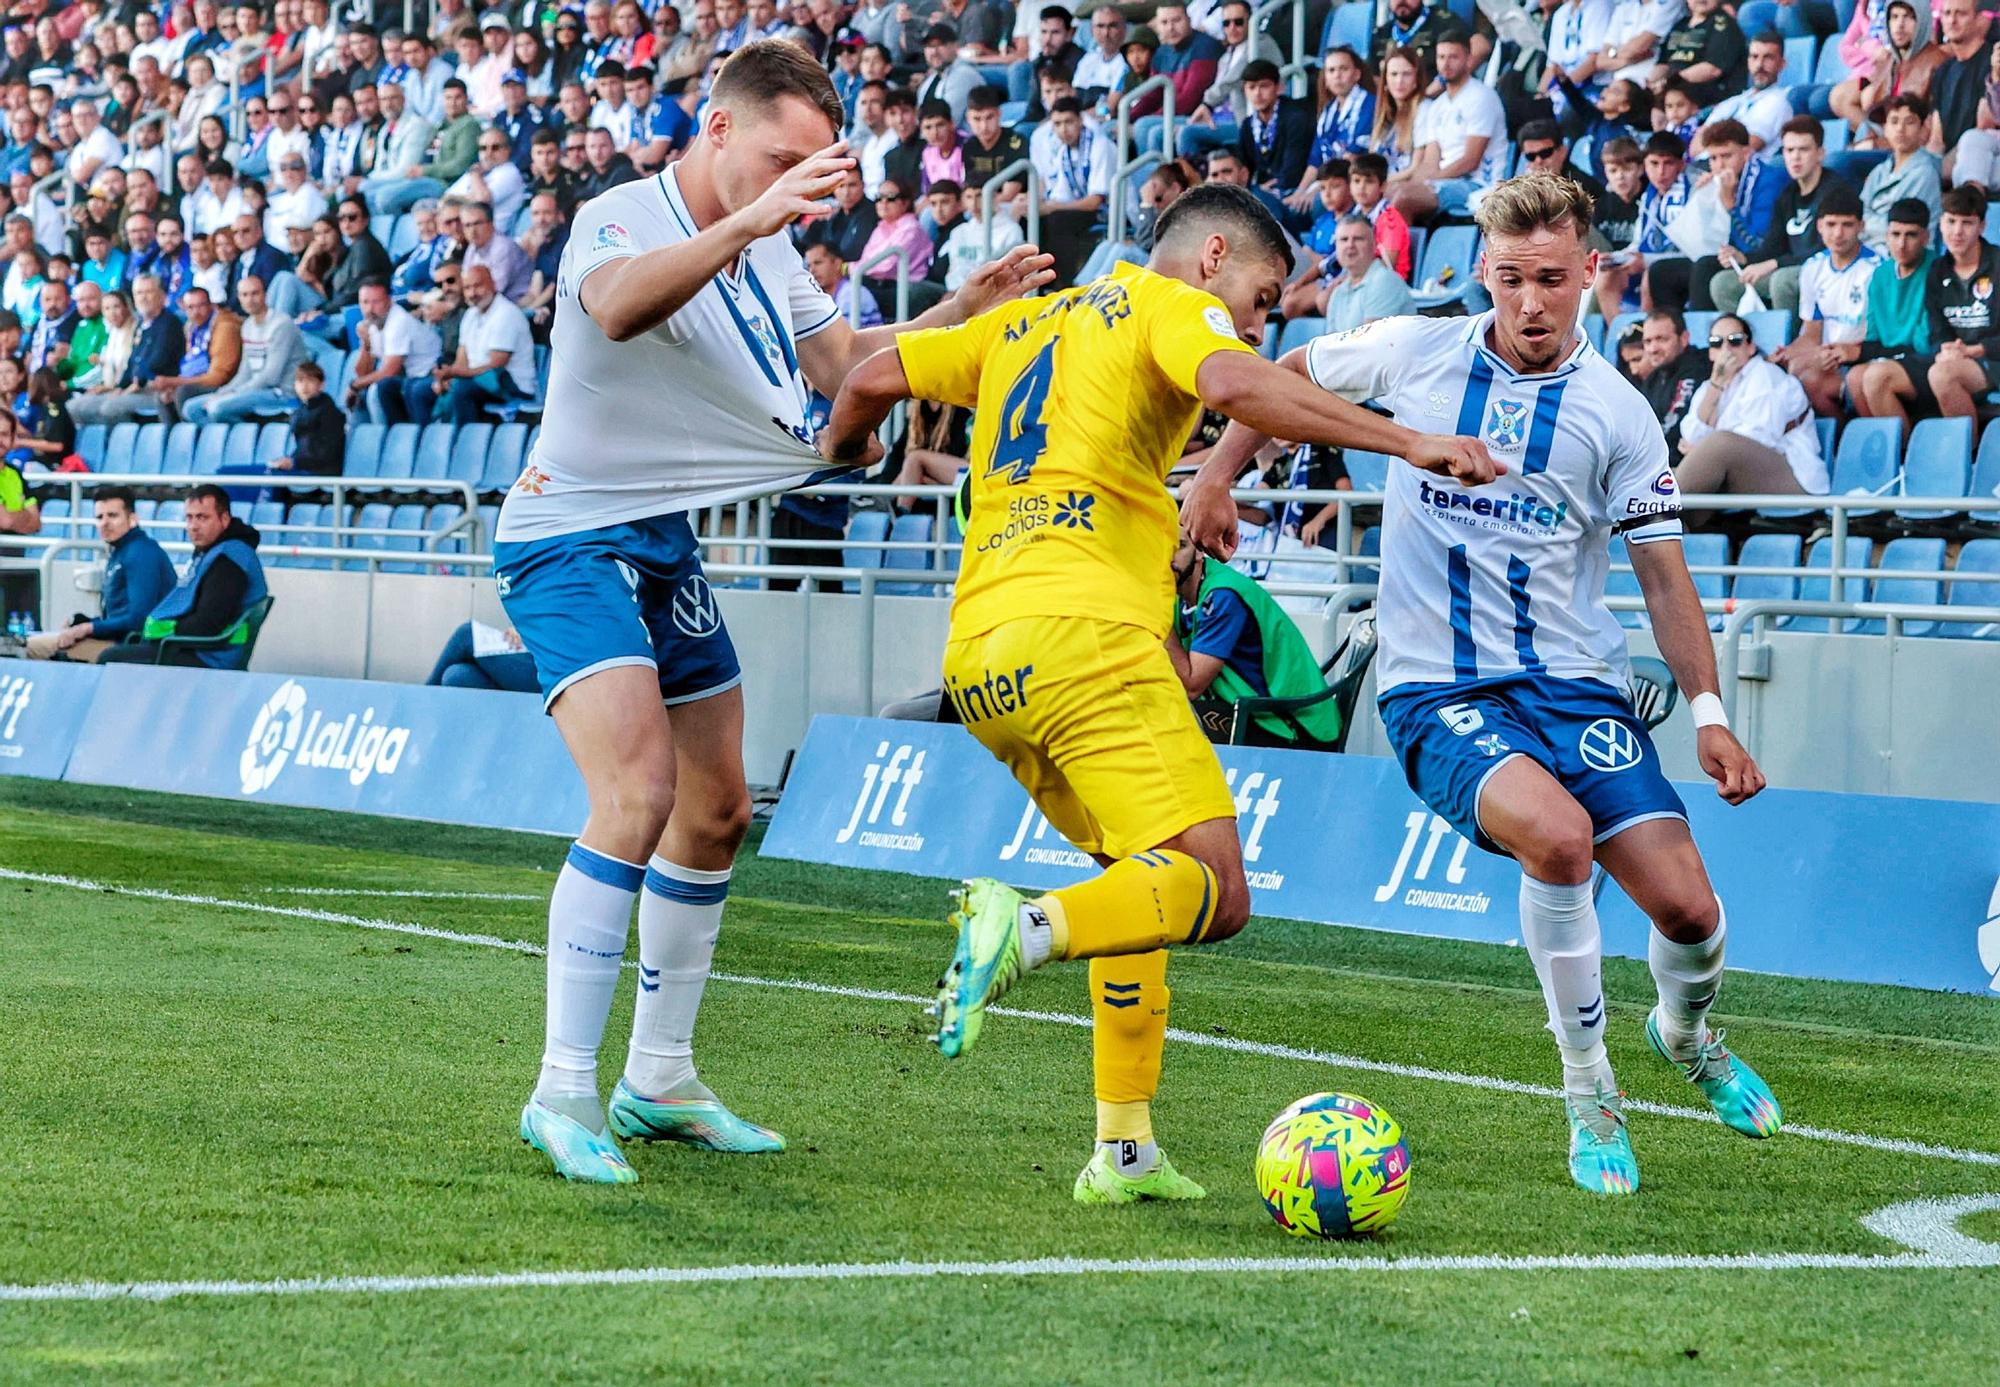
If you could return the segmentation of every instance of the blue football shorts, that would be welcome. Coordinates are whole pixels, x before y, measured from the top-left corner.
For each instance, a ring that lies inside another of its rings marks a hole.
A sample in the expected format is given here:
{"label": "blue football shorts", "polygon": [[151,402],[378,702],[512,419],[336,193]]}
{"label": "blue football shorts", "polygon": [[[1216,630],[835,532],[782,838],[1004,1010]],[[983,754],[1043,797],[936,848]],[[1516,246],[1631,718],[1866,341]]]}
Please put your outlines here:
{"label": "blue football shorts", "polygon": [[1547,769],[1591,816],[1594,842],[1601,843],[1639,822],[1662,818],[1686,819],[1686,807],[1664,774],[1656,748],[1624,692],[1602,681],[1525,673],[1463,684],[1402,684],[1381,699],[1379,707],[1390,742],[1414,793],[1462,834],[1486,850],[1505,855],[1478,825],[1478,799],[1489,776],[1513,756],[1526,756]]}
{"label": "blue football shorts", "polygon": [[665,704],[691,703],[722,693],[740,683],[740,666],[716,598],[701,568],[695,536],[685,514],[675,513],[537,540],[496,543],[494,571],[505,610],[534,662],[546,710],[569,685],[603,670],[629,664],[654,667]]}

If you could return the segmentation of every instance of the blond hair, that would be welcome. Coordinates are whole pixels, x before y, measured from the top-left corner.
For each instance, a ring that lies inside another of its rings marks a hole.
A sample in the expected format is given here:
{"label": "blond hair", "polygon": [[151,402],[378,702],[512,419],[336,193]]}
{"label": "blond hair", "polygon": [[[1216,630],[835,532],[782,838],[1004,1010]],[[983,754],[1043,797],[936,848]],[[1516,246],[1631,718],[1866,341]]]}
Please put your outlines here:
{"label": "blond hair", "polygon": [[1541,229],[1559,230],[1568,224],[1580,239],[1589,236],[1595,207],[1591,195],[1575,181],[1557,174],[1535,171],[1506,180],[1493,187],[1479,205],[1475,218],[1484,236],[1524,236]]}

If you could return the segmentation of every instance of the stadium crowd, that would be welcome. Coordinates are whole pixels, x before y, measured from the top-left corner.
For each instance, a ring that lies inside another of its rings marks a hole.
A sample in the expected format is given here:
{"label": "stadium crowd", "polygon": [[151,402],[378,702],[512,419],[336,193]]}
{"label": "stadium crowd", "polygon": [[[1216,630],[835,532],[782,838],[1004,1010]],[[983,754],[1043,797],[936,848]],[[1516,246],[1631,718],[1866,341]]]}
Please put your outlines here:
{"label": "stadium crowd", "polygon": [[[1602,266],[1586,328],[1655,406],[1688,491],[1826,492],[1830,463],[1819,419],[1973,417],[2000,380],[1999,251],[1985,239],[1987,188],[2000,155],[2000,45],[1973,0],[1791,0],[1538,0],[1496,25],[1465,0],[1311,3],[1310,52],[1289,53],[1285,17],[1256,33],[1248,0],[1071,9],[983,0],[683,0],[678,4],[413,5],[291,0],[242,5],[26,0],[0,19],[0,392],[20,421],[0,475],[0,528],[30,531],[37,473],[86,467],[77,432],[93,423],[291,421],[291,450],[256,467],[337,474],[352,426],[532,417],[567,226],[579,202],[671,164],[699,130],[708,83],[731,51],[756,37],[788,38],[823,59],[849,112],[857,166],[823,214],[794,228],[813,276],[864,322],[920,311],[1036,228],[1066,283],[1146,255],[1158,213],[1203,179],[1251,187],[1296,240],[1299,264],[1270,335],[1290,343],[1397,313],[1477,311],[1469,212],[1496,181],[1518,170],[1562,171],[1593,193]],[[922,411],[894,465],[906,480],[950,478],[966,443],[962,412]],[[778,537],[838,549],[846,505],[786,498]],[[1338,454],[1269,458],[1269,481],[1346,485]],[[1333,544],[1327,508],[1286,507],[1275,523],[1307,544]],[[1216,437],[1212,419],[1189,442],[1191,461]]]}

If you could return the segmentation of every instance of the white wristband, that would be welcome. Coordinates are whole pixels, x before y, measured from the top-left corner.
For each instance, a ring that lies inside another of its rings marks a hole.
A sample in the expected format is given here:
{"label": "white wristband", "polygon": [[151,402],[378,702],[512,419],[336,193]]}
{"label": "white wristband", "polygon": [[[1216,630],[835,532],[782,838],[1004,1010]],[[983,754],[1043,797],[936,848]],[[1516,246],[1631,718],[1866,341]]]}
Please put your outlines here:
{"label": "white wristband", "polygon": [[1722,700],[1717,694],[1705,692],[1693,696],[1688,702],[1696,729],[1712,726],[1730,727]]}

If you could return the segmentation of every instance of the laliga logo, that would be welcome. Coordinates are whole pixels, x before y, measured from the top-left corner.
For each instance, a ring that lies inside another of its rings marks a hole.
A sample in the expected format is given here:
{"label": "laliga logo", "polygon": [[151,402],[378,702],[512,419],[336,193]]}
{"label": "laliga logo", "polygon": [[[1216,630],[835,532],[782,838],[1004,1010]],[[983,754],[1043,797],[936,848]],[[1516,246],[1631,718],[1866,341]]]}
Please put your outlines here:
{"label": "laliga logo", "polygon": [[243,793],[251,796],[269,788],[289,764],[312,769],[344,771],[350,784],[360,786],[378,771],[385,775],[395,773],[411,734],[407,728],[372,723],[374,708],[366,708],[359,716],[327,717],[310,708],[305,690],[296,680],[286,679],[259,710],[238,765]]}
{"label": "laliga logo", "polygon": [[1997,882],[1988,904],[1988,918],[1978,932],[1977,943],[1982,966],[1992,975],[1990,990],[2000,993],[2000,882]]}

